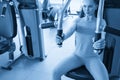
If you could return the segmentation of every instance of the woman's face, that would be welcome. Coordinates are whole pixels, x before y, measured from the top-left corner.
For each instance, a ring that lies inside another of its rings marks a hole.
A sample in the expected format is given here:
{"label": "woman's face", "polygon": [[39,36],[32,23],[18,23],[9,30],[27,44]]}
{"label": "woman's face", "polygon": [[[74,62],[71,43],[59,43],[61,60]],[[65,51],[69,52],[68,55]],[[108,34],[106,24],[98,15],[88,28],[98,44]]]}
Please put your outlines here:
{"label": "woman's face", "polygon": [[88,16],[93,15],[94,15],[96,8],[97,10],[97,6],[94,1],[95,0],[82,0],[82,7],[85,15],[90,15]]}

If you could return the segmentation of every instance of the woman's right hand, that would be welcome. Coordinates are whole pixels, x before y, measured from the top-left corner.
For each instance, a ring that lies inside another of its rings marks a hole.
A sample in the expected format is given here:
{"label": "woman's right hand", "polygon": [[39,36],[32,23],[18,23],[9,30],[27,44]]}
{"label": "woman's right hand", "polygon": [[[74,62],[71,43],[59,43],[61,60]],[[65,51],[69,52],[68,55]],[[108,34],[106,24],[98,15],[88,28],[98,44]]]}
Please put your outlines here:
{"label": "woman's right hand", "polygon": [[104,43],[106,43],[105,40],[106,39],[100,39],[97,41],[95,41],[93,45],[94,49],[104,49],[106,44]]}
{"label": "woman's right hand", "polygon": [[63,37],[58,35],[56,35],[56,42],[59,47],[62,47]]}

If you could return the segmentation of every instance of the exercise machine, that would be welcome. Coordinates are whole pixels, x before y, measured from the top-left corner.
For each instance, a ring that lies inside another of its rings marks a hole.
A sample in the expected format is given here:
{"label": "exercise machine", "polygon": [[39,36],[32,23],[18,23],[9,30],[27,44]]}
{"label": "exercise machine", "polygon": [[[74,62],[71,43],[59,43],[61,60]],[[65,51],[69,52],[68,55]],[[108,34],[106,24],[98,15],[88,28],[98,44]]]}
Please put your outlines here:
{"label": "exercise machine", "polygon": [[14,56],[14,52],[16,49],[16,45],[14,41],[13,42],[13,38],[15,38],[17,34],[17,24],[16,15],[14,7],[14,5],[13,1],[9,0],[1,0],[0,3],[0,55],[7,54],[8,54],[9,58],[8,63],[7,63],[1,67],[8,70],[9,70],[13,69],[11,68],[12,62],[13,64],[15,60]]}
{"label": "exercise machine", "polygon": [[17,0],[19,4],[18,7],[19,14],[20,16],[21,26],[22,38],[21,36],[22,40],[22,46],[21,50],[25,55],[26,56],[32,59],[33,59],[37,58],[41,60],[39,61],[43,61],[45,58],[44,47],[43,32],[41,28],[42,19],[41,12],[41,8],[42,10],[40,2],[37,0]]}
{"label": "exercise machine", "polygon": [[41,26],[42,29],[51,28],[56,28],[56,24],[58,20],[59,10],[59,9],[53,6],[50,7],[49,4],[50,6],[50,0],[44,0],[42,6],[43,4],[42,9],[42,16],[43,22]]}
{"label": "exercise machine", "polygon": [[[106,45],[104,50],[104,53],[103,53],[103,62],[107,69],[109,74],[109,78],[110,78],[110,80],[119,80],[120,79],[120,70],[119,70],[120,69],[119,66],[116,68],[116,66],[113,66],[113,65],[119,65],[120,63],[118,59],[120,58],[118,56],[119,55],[119,49],[118,49],[119,46],[117,44],[119,44],[120,29],[119,27],[120,25],[118,21],[120,20],[119,14],[120,14],[120,9],[119,9],[120,7],[117,4],[120,2],[118,1],[118,3],[117,2],[113,1],[114,3],[112,3],[112,1],[110,2],[110,1],[106,1],[106,4],[105,4],[104,17],[107,22],[107,27],[105,28],[105,31],[107,34],[106,34]],[[66,76],[75,79],[75,80],[94,80],[91,74],[89,73],[85,67],[85,66],[79,67],[80,68],[74,69],[70,71],[66,74]],[[117,3],[117,4],[114,4],[114,3]],[[117,55],[116,57],[115,55]],[[114,60],[117,59],[117,60]],[[117,60],[118,60],[118,63]],[[116,62],[115,61],[116,61]],[[116,62],[117,62],[117,63]]]}
{"label": "exercise machine", "polygon": [[[1,67],[8,70],[10,70],[13,68],[11,67],[14,62],[22,56],[25,56],[29,58],[30,59],[40,59],[38,60],[43,61],[45,58],[46,57],[44,51],[44,46],[43,33],[41,27],[42,19],[41,8],[42,10],[40,2],[37,1],[39,0],[19,0],[15,2],[17,3],[16,5],[14,1],[10,0],[1,0],[0,3],[0,37],[0,55],[7,54],[8,52],[9,58],[9,62]],[[18,54],[18,52],[14,54],[14,53],[16,50],[20,52],[20,56],[15,59],[14,55]],[[13,39],[17,36],[18,40],[19,43],[16,46],[16,43]],[[20,44],[19,47],[17,46],[19,44]]]}
{"label": "exercise machine", "polygon": [[[113,68],[113,60],[115,59],[114,54],[115,56],[115,51],[118,54],[119,51],[118,50],[116,51],[116,46],[118,47],[118,40],[119,38],[116,39],[114,36],[119,36],[120,32],[120,29],[117,29],[114,27],[111,26],[117,26],[119,28],[120,25],[119,22],[115,22],[120,20],[118,19],[120,19],[118,13],[119,15],[120,11],[117,4],[117,8],[119,9],[113,9],[116,7],[113,7],[113,5],[110,4],[110,6],[109,4],[107,8],[106,6],[104,17],[105,15],[106,22],[107,20],[107,25],[109,25],[105,28],[105,32],[107,32],[106,39],[106,45],[104,51],[103,62],[105,65],[109,73],[110,80],[118,80],[120,77],[119,75],[120,75],[120,74],[115,74],[114,72],[114,74],[112,73],[113,69],[112,66]],[[93,78],[91,74],[89,73],[85,67],[86,66],[82,66],[82,67],[75,69],[74,69],[70,71],[66,74],[65,74],[66,76],[76,80],[93,80]],[[101,22],[99,22],[102,18],[103,14],[103,10],[104,0],[99,0],[101,1],[99,6],[98,13],[98,19],[100,20],[97,20],[97,25],[96,36],[96,40],[100,39],[101,35],[101,34],[99,30],[99,23]],[[62,37],[62,25],[63,21],[62,23],[63,16],[61,16],[60,21],[59,28],[58,26],[58,31],[57,35],[58,35]],[[68,6],[70,1],[69,0],[66,4],[66,5],[63,9],[63,12],[60,14],[64,13],[64,8],[65,10],[67,6]],[[61,46],[63,44],[61,43],[59,44],[57,44]],[[110,10],[111,5],[112,7],[111,9]],[[119,67],[116,68],[120,69]],[[112,17],[112,18],[109,17],[113,16]],[[118,56],[117,59],[119,59]],[[101,51],[103,51],[102,49]],[[120,64],[119,62],[118,64]],[[118,71],[119,71],[120,71],[119,69]],[[119,72],[117,73],[120,73],[120,72]],[[115,68],[114,69],[115,71]]]}

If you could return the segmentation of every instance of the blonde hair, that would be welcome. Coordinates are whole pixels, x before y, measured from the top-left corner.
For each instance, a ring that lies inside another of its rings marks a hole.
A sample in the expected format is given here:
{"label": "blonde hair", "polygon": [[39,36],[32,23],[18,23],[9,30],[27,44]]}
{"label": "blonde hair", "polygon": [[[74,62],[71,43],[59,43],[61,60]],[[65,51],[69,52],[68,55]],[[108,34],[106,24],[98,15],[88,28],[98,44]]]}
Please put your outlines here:
{"label": "blonde hair", "polygon": [[[81,14],[79,15],[81,18],[85,16],[83,9],[81,7]],[[99,0],[93,0],[96,5],[99,5]],[[95,16],[97,17],[97,12],[98,8],[95,12]],[[85,1],[83,0],[80,2]]]}

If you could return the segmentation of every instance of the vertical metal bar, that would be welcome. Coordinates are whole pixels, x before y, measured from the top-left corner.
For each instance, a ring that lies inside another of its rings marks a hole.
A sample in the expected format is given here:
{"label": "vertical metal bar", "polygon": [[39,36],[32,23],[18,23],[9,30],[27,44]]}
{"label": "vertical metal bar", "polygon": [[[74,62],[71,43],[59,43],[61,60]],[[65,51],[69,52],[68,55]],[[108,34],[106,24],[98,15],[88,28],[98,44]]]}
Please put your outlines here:
{"label": "vertical metal bar", "polygon": [[104,0],[100,0],[99,3],[97,15],[96,27],[95,34],[95,41],[99,40],[101,37],[101,33],[100,28],[103,17],[104,4]]}
{"label": "vertical metal bar", "polygon": [[105,0],[100,0],[99,3],[97,15],[97,20],[96,27],[96,31],[94,32],[98,33],[102,33],[100,31],[100,25],[103,18],[103,16],[104,4]]}
{"label": "vertical metal bar", "polygon": [[[95,40],[93,41],[96,41],[100,39],[101,39],[101,32],[100,28],[103,17],[104,3],[105,1],[104,0],[100,0],[99,3],[97,15],[96,27],[95,34]],[[97,54],[101,54],[103,50],[104,49],[96,49],[94,50],[99,50],[99,53]]]}
{"label": "vertical metal bar", "polygon": [[[60,18],[58,22],[59,22],[58,25],[57,29],[58,27],[57,34],[58,36],[62,37],[63,31],[63,25],[62,27],[63,19],[65,11],[69,5],[71,1],[72,0],[67,0],[67,1],[61,12]],[[59,45],[60,48],[62,45],[62,43],[60,43],[56,45]]]}
{"label": "vertical metal bar", "polygon": [[61,30],[62,28],[63,19],[65,11],[69,5],[71,1],[72,0],[67,0],[67,1],[61,12],[59,23],[58,28],[58,30]]}

